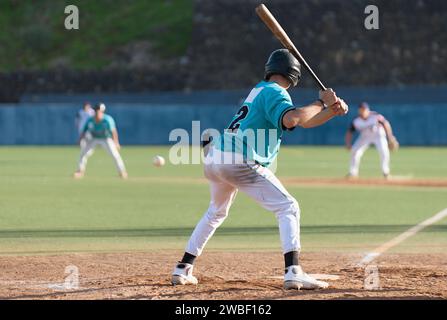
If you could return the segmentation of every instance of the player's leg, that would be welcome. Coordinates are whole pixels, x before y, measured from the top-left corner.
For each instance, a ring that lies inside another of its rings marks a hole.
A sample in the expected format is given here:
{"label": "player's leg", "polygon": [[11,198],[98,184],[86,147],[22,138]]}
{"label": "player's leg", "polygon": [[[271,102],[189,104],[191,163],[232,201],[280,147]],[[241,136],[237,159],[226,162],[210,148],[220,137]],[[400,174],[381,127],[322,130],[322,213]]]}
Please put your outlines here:
{"label": "player's leg", "polygon": [[120,154],[113,140],[109,138],[104,140],[101,140],[101,144],[113,158],[116,166],[119,173],[122,178],[127,178],[127,172],[124,163]]}
{"label": "player's leg", "polygon": [[223,222],[228,215],[231,206],[237,194],[237,189],[231,185],[220,180],[213,172],[213,165],[206,165],[205,172],[210,184],[210,194],[211,200],[208,208],[204,215],[196,226],[187,244],[183,258],[176,266],[173,273],[172,280],[172,285],[197,284],[197,279],[192,275],[195,258],[201,254],[206,244],[216,230]]}
{"label": "player's leg", "polygon": [[224,221],[228,215],[231,206],[237,194],[237,189],[230,185],[225,183],[210,181],[210,188],[211,200],[208,208],[206,212],[195,228],[187,245],[186,250],[189,253],[197,257],[202,253],[203,249],[216,230]]}
{"label": "player's leg", "polygon": [[81,151],[78,163],[78,168],[74,175],[75,178],[82,178],[84,175],[86,168],[88,159],[93,153],[95,148],[98,143],[99,142],[95,139],[89,139],[91,140],[87,140],[83,148],[81,148]]}
{"label": "player's leg", "polygon": [[385,136],[381,136],[375,140],[375,145],[378,151],[380,157],[382,173],[383,174],[385,178],[388,178],[390,174],[390,152],[389,150],[387,138]]}
{"label": "player's leg", "polygon": [[222,176],[226,178],[229,183],[237,186],[237,188],[251,197],[267,210],[274,212],[278,221],[280,236],[284,257],[286,272],[284,285],[286,289],[299,289],[302,287],[306,289],[324,288],[327,287],[327,283],[315,280],[303,272],[299,264],[299,253],[301,248],[300,239],[300,211],[298,203],[287,191],[281,183],[270,170],[259,165],[246,165],[225,166]]}
{"label": "player's leg", "polygon": [[80,148],[81,150],[85,148],[87,143],[86,139],[85,138],[81,138],[83,139],[80,139],[80,144],[79,142]]}
{"label": "player's leg", "polygon": [[351,157],[349,173],[349,177],[357,177],[359,174],[359,168],[362,156],[363,156],[365,152],[368,148],[371,142],[370,143],[369,139],[359,137],[352,147],[351,153]]}
{"label": "player's leg", "polygon": [[[92,135],[88,132],[86,132],[83,139],[81,139],[80,144],[81,149],[85,148],[87,146],[88,142],[92,140],[93,139]],[[87,153],[87,157],[90,157],[94,152],[94,148],[93,148]]]}

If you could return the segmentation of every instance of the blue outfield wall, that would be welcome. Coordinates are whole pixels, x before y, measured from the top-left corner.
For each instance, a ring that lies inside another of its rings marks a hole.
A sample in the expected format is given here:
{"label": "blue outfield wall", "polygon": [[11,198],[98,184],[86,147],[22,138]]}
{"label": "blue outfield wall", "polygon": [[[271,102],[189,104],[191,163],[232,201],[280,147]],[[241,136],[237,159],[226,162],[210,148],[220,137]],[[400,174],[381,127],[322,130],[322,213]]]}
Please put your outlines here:
{"label": "blue outfield wall", "polygon": [[[191,94],[162,94],[107,96],[55,96],[25,100],[18,104],[0,106],[0,145],[69,145],[77,142],[77,134],[74,124],[74,119],[82,101],[89,98],[93,101],[101,100],[107,103],[107,112],[116,119],[122,145],[172,144],[176,142],[169,141],[169,134],[173,129],[182,128],[191,133],[192,121],[200,121],[201,129],[214,128],[221,130],[226,127],[234,114],[247,90],[242,91],[197,93]],[[389,119],[398,138],[402,145],[447,145],[447,96],[447,87],[436,88],[420,89],[422,88],[394,91],[387,89],[342,89],[337,92],[351,104],[351,111],[348,116],[336,118],[319,128],[309,129],[298,128],[290,133],[285,133],[283,138],[284,144],[296,144],[339,145],[343,144],[346,130],[356,113],[356,105],[363,100],[368,100],[373,108]],[[316,94],[315,90],[293,90],[292,96],[296,105],[302,105],[314,100]],[[208,101],[218,101],[213,104]]]}

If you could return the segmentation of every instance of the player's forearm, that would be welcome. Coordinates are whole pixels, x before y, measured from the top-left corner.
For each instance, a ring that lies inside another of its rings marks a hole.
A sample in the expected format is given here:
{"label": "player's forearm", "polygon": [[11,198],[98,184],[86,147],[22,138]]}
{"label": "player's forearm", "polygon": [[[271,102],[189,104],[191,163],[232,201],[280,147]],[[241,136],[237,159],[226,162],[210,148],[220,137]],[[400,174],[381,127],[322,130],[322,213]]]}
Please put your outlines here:
{"label": "player's forearm", "polygon": [[348,106],[343,99],[338,99],[338,102],[326,108],[323,107],[322,102],[318,101],[310,105],[305,107],[299,108],[289,111],[284,115],[282,120],[283,126],[290,129],[297,126],[300,126],[304,128],[310,128],[319,126],[325,123],[337,115],[345,115],[348,111]]}
{"label": "player's forearm", "polygon": [[297,109],[298,125],[304,128],[310,128],[319,126],[325,123],[331,119],[336,115],[330,108],[324,108],[317,104],[312,104],[312,105],[305,107]]}
{"label": "player's forearm", "polygon": [[284,115],[283,121],[283,125],[289,129],[298,126],[305,128],[309,128],[318,126],[323,124],[336,115],[328,108],[325,109],[319,102],[315,102],[315,103],[305,107],[295,109],[288,112]]}
{"label": "player's forearm", "polygon": [[385,130],[387,137],[389,138],[393,137],[393,133],[392,128],[389,122],[388,121],[384,121],[386,122],[383,122],[383,126]]}
{"label": "player's forearm", "polygon": [[118,134],[116,130],[115,130],[113,131],[112,132],[112,137],[114,142],[118,147],[119,145],[119,138]]}
{"label": "player's forearm", "polygon": [[345,144],[348,148],[351,147],[352,141],[352,135],[351,131],[348,131],[345,136]]}

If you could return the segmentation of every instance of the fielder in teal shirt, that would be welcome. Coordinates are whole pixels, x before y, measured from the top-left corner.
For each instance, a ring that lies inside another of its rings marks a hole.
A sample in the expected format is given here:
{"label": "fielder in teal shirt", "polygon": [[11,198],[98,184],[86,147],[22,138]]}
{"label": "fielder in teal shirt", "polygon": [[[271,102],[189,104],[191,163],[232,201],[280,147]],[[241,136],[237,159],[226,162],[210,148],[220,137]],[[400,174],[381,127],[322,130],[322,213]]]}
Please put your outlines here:
{"label": "fielder in teal shirt", "polygon": [[128,177],[124,163],[119,152],[120,148],[119,138],[114,119],[105,113],[106,107],[102,102],[94,106],[95,114],[93,117],[88,118],[81,132],[80,141],[81,141],[86,137],[86,133],[90,133],[91,138],[85,139],[85,144],[81,145],[81,152],[77,170],[74,174],[74,178],[79,179],[84,176],[88,159],[93,153],[96,146],[100,146],[107,150],[114,160],[120,176],[125,179]]}
{"label": "fielder in teal shirt", "polygon": [[82,132],[84,133],[89,132],[93,138],[100,139],[105,139],[113,137],[113,131],[117,128],[114,119],[110,115],[104,114],[103,118],[97,122],[94,117],[89,118],[86,122],[84,128]]}
{"label": "fielder in teal shirt", "polygon": [[283,131],[287,129],[283,127],[282,122],[283,115],[289,111],[295,109],[290,96],[286,89],[282,87],[275,82],[261,81],[252,90],[222,136],[220,142],[216,142],[216,147],[222,151],[237,153],[242,154],[245,160],[250,161],[254,161],[266,167],[273,163],[279,151]]}

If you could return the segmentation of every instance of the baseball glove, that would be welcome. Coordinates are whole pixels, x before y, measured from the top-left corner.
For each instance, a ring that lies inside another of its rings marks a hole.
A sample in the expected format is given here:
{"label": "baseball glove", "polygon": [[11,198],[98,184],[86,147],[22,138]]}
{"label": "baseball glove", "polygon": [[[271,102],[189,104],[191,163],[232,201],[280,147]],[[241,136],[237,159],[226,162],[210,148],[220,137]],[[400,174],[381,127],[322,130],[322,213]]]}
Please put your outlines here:
{"label": "baseball glove", "polygon": [[395,137],[394,136],[388,139],[388,144],[390,151],[397,151],[399,148],[399,143]]}

